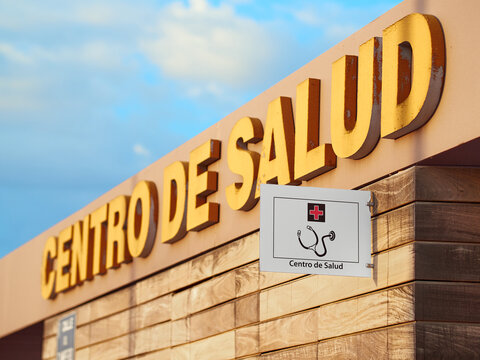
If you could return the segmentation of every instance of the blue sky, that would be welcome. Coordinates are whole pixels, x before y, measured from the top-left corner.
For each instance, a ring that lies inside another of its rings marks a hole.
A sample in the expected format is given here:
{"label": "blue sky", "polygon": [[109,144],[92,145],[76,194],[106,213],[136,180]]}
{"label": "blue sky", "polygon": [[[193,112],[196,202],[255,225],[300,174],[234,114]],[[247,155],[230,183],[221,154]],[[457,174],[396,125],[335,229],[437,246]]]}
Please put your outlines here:
{"label": "blue sky", "polygon": [[0,258],[76,211],[208,127],[400,2],[396,0],[262,1],[235,0],[145,1],[98,0],[68,1],[0,0]]}

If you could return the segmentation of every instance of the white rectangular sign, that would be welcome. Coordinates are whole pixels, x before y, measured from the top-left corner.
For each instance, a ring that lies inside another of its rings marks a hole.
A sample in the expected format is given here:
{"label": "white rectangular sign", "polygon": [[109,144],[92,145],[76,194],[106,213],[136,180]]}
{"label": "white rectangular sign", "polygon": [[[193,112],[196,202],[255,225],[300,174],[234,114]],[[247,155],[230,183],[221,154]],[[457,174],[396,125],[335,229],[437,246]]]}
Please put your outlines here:
{"label": "white rectangular sign", "polygon": [[290,273],[315,274],[370,277],[371,247],[371,229],[369,204],[371,195],[370,191],[347,190],[261,184],[260,201],[260,270]]}

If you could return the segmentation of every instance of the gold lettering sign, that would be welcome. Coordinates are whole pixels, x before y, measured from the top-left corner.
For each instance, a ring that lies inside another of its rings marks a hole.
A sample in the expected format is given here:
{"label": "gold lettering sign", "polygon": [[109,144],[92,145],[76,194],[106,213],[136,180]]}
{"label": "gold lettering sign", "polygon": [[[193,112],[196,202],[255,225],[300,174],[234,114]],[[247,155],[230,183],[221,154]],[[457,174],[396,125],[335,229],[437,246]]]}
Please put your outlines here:
{"label": "gold lettering sign", "polygon": [[[226,160],[229,169],[238,179],[224,188],[227,205],[234,211],[248,211],[254,208],[259,200],[259,183],[297,184],[336,169],[338,157],[359,160],[368,155],[378,142],[401,137],[417,129],[429,120],[438,104],[443,86],[445,70],[445,47],[443,33],[439,22],[433,15],[411,14],[385,29],[382,38],[375,37],[360,45],[358,56],[346,54],[332,63],[331,119],[320,119],[320,101],[321,79],[307,78],[297,86],[294,113],[291,98],[281,96],[269,102],[264,126],[258,117],[241,117],[232,128],[228,139]],[[221,144],[219,140],[210,139],[189,152],[189,161],[174,161],[163,169],[163,186],[160,200],[154,181],[141,181],[136,184],[131,194],[124,194],[99,207],[84,218],[60,231],[57,237],[48,237],[44,248],[41,273],[41,292],[44,299],[53,299],[55,295],[139,258],[148,256],[153,248],[160,219],[160,235],[162,246],[173,246],[191,231],[197,232],[220,222],[220,204],[212,201],[208,197],[217,192],[220,174],[209,166],[221,160]],[[331,121],[331,144],[320,142],[320,121]],[[260,154],[253,150],[255,144],[262,142]],[[161,220],[159,207],[162,202]]]}

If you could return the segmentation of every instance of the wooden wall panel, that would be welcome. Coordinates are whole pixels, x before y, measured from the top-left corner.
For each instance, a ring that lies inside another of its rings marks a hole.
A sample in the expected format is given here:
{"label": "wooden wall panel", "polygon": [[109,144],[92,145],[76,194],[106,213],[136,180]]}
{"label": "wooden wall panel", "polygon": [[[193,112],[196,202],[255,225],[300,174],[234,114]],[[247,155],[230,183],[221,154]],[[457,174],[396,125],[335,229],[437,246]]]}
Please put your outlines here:
{"label": "wooden wall panel", "polygon": [[[479,358],[480,318],[480,243],[480,169],[413,167],[365,187],[374,192],[376,202],[372,216],[372,278],[337,277],[259,272],[258,250],[259,237],[257,232],[221,246],[116,292],[82,305],[74,310],[77,314],[76,359],[252,359],[382,359]],[[45,320],[42,360],[55,359],[57,323],[67,312]]]}
{"label": "wooden wall panel", "polygon": [[238,299],[235,303],[235,326],[240,327],[249,324],[254,323],[259,321],[259,297],[258,293]]}
{"label": "wooden wall panel", "polygon": [[317,322],[318,312],[315,310],[310,311],[275,320],[273,320],[260,324],[259,332],[260,340],[259,348],[261,352],[274,350],[280,348],[288,347],[316,341],[318,336],[317,333]]}
{"label": "wooden wall panel", "polygon": [[231,271],[222,275],[215,277],[196,286],[192,287],[189,295],[188,308],[188,313],[191,314],[235,298],[235,272]]}
{"label": "wooden wall panel", "polygon": [[240,357],[257,353],[259,352],[259,325],[254,325],[240,328],[235,331],[235,353],[236,357]]}
{"label": "wooden wall panel", "polygon": [[131,336],[125,334],[125,336],[97,344],[90,347],[89,358],[93,359],[112,360],[126,358],[130,355],[130,346]]}
{"label": "wooden wall panel", "polygon": [[465,359],[480,359],[480,324],[456,323],[436,323],[421,322],[416,324],[417,359]]}
{"label": "wooden wall panel", "polygon": [[165,348],[171,346],[171,323],[169,322],[164,323],[160,324],[140,330],[134,333],[133,340],[134,348],[134,354],[136,355]]}
{"label": "wooden wall panel", "polygon": [[153,300],[142,304],[133,309],[136,310],[131,312],[135,314],[135,329],[139,329],[155,324],[170,320],[172,311],[171,304],[172,306],[172,296],[173,295],[169,294]]}
{"label": "wooden wall panel", "polygon": [[189,351],[190,349],[189,359],[194,360],[226,360],[235,358],[235,334],[234,330],[229,332],[218,335],[199,341],[190,343]]}
{"label": "wooden wall panel", "polygon": [[220,305],[213,308],[191,316],[190,321],[189,339],[193,341],[224,332],[233,329],[235,326],[235,304],[231,302],[226,304]]}
{"label": "wooden wall panel", "polygon": [[311,345],[301,346],[286,350],[274,352],[262,355],[260,358],[262,360],[287,360],[291,359],[302,360],[306,360],[317,359],[317,344]]}

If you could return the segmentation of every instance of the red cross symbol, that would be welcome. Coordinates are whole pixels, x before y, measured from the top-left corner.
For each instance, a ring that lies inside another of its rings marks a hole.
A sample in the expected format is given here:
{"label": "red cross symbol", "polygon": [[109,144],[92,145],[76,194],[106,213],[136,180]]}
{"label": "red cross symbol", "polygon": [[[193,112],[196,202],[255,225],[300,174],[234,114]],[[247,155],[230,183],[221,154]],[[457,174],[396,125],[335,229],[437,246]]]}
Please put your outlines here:
{"label": "red cross symbol", "polygon": [[313,216],[315,220],[319,220],[320,216],[322,216],[324,215],[324,211],[320,209],[318,205],[314,205],[314,209],[309,211],[309,214]]}

